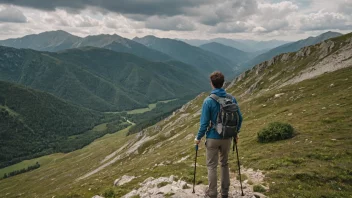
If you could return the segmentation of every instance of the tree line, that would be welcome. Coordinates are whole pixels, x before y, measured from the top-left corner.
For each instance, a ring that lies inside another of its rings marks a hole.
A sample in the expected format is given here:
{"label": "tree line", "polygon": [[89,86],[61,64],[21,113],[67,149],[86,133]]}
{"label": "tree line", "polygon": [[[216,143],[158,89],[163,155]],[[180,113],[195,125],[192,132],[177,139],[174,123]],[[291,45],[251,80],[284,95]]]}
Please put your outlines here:
{"label": "tree line", "polygon": [[18,170],[13,171],[7,174],[7,173],[4,174],[3,179],[4,179],[15,176],[16,175],[17,175],[27,172],[37,169],[41,166],[40,165],[37,161],[36,164],[29,166],[26,168],[25,168]]}

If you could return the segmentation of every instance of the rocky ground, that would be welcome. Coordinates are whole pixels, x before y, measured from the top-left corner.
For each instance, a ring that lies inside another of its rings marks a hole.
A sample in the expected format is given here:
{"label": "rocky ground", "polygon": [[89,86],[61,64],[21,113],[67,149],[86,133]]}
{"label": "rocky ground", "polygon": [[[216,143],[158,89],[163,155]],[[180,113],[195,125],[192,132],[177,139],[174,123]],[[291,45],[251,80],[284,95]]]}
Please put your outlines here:
{"label": "rocky ground", "polygon": [[[155,178],[151,177],[139,184],[140,186],[136,188],[127,194],[122,197],[125,198],[132,198],[136,197],[145,198],[161,198],[165,197],[180,198],[193,198],[204,197],[207,186],[202,184],[195,186],[195,193],[192,193],[193,189],[192,184],[187,183],[181,179],[177,179],[175,176],[171,175],[169,178],[165,177]],[[261,171],[255,171],[252,169],[244,169],[242,172],[245,177],[242,183],[243,187],[244,196],[241,196],[240,182],[236,179],[236,175],[231,174],[231,183],[229,197],[239,197],[248,198],[265,197],[264,195],[258,192],[254,192],[253,189],[254,186],[260,186],[267,191],[269,189],[263,185],[264,176]],[[115,185],[119,185],[127,183],[133,180],[135,178],[125,175],[115,181]],[[101,196],[95,196],[92,198],[101,198]],[[220,189],[217,190],[220,192]],[[220,195],[217,197],[221,197]]]}

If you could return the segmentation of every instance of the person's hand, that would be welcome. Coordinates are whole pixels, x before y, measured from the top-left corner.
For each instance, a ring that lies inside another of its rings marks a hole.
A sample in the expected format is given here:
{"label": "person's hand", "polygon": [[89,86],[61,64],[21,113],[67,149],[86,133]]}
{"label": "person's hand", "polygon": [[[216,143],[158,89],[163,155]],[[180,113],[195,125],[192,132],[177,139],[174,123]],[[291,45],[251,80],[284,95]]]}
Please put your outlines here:
{"label": "person's hand", "polygon": [[238,138],[239,140],[238,134],[235,138],[236,145],[238,142]]}
{"label": "person's hand", "polygon": [[199,144],[201,140],[197,140],[197,138],[195,138],[194,142],[197,146]]}

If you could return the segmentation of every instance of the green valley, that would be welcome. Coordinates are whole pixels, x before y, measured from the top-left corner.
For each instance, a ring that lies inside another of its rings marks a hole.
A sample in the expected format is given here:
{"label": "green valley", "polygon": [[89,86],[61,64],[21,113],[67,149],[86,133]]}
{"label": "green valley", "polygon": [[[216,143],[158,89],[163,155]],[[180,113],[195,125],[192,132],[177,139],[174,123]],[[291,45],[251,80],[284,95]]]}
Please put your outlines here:
{"label": "green valley", "polygon": [[41,52],[30,50],[0,47],[0,80],[10,81],[51,93],[74,104],[99,111],[115,111],[128,110],[147,107],[148,104],[158,101],[191,95],[195,95],[205,89],[206,79],[201,75],[191,75],[194,73],[199,73],[197,69],[189,65],[177,61],[159,62],[151,62],[133,55],[124,53],[120,53],[109,50],[91,47],[67,50],[59,53]]}

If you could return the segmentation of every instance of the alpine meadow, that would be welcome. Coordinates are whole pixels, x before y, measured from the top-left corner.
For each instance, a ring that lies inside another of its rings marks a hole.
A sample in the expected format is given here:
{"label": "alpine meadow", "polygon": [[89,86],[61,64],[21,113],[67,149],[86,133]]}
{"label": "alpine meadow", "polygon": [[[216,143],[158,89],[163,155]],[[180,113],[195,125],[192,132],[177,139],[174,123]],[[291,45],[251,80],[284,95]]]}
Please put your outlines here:
{"label": "alpine meadow", "polygon": [[84,1],[14,1],[0,0],[0,197],[9,198],[121,198],[287,198],[352,198],[352,14],[352,2],[344,0],[329,1],[325,0],[288,1],[280,0],[220,0],[148,1],[136,0],[126,1],[98,0]]}

